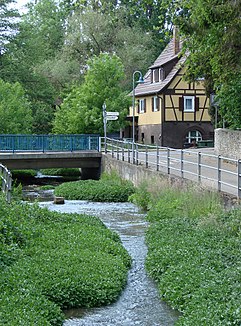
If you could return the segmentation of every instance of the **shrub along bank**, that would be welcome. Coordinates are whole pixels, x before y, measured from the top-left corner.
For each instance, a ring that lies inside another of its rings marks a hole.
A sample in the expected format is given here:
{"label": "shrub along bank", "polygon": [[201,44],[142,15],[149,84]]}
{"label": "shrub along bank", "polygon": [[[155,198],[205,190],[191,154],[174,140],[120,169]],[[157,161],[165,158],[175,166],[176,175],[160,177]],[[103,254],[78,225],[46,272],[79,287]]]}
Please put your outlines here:
{"label": "shrub along bank", "polygon": [[150,209],[147,216],[150,225],[146,237],[148,248],[148,253],[146,261],[146,269],[153,279],[157,281],[161,298],[180,311],[182,315],[175,325],[205,326],[210,325],[241,325],[241,308],[240,304],[241,282],[241,209],[234,209],[230,211],[224,211],[217,194],[193,188],[185,189],[178,187],[170,187],[166,185],[161,185],[154,201],[150,199],[149,204]]}
{"label": "shrub along bank", "polygon": [[54,193],[57,196],[62,196],[66,199],[77,200],[88,200],[102,202],[124,202],[128,201],[129,196],[134,193],[135,190],[133,185],[130,181],[123,180],[116,175],[117,174],[112,173],[111,175],[105,174],[102,175],[100,180],[81,180],[73,182],[67,182],[62,184],[55,188]]}
{"label": "shrub along bank", "polygon": [[14,202],[9,205],[0,197],[0,246],[1,250],[0,265],[0,325],[28,325],[62,325],[64,317],[61,309],[73,307],[90,307],[108,304],[116,300],[125,285],[127,277],[127,272],[130,266],[130,258],[127,252],[122,246],[118,235],[107,229],[99,219],[91,216],[74,214],[63,214],[48,211],[37,206]]}

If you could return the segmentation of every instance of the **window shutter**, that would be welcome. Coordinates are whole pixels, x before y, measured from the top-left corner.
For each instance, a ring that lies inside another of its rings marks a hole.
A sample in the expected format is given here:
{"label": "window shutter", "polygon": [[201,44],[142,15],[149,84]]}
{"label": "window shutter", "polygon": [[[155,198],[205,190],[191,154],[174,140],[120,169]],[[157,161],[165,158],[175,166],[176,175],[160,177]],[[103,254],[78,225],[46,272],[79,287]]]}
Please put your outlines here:
{"label": "window shutter", "polygon": [[137,104],[137,112],[139,115],[140,109],[140,101],[138,99]]}
{"label": "window shutter", "polygon": [[144,99],[144,114],[146,111],[146,99]]}
{"label": "window shutter", "polygon": [[152,97],[152,112],[154,112],[154,103],[155,99],[156,98]]}
{"label": "window shutter", "polygon": [[179,97],[179,111],[183,111],[183,110],[184,102],[183,104],[184,100],[183,97]]}
{"label": "window shutter", "polygon": [[195,97],[195,111],[199,111],[199,97]]}

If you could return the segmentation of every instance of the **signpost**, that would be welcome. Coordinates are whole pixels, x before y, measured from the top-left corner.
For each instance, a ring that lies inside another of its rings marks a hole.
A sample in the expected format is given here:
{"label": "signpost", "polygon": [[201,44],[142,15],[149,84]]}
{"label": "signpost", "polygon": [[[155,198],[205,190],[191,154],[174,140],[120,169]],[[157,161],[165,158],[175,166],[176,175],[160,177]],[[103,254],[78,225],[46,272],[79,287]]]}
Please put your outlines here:
{"label": "signpost", "polygon": [[119,112],[107,112],[106,109],[106,104],[104,103],[102,107],[103,111],[103,116],[104,130],[105,146],[105,154],[106,152],[106,141],[107,125],[107,121],[113,121],[118,120],[119,114]]}

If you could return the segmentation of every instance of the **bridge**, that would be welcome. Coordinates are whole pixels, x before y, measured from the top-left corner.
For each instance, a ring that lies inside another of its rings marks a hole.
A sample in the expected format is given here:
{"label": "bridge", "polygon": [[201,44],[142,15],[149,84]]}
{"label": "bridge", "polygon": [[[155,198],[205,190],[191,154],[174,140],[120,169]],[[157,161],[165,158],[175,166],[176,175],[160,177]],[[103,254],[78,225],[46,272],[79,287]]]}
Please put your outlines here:
{"label": "bridge", "polygon": [[7,167],[10,170],[34,169],[57,168],[82,168],[82,178],[87,178],[91,177],[95,179],[99,177],[101,166],[100,139],[99,135],[85,134],[83,135],[0,135],[0,163]]}
{"label": "bridge", "polygon": [[[56,168],[62,167],[71,168],[81,168],[82,172],[82,178],[86,179],[90,178],[95,179],[99,178],[102,165],[106,169],[107,156],[113,160],[107,164],[115,164],[116,170],[119,170],[121,177],[131,180],[136,186],[143,176],[147,178],[157,177],[161,174],[190,180],[200,183],[206,187],[210,188],[214,188],[222,192],[241,198],[241,160],[235,160],[215,154],[213,148],[203,149],[180,149],[166,148],[153,145],[145,145],[106,138],[102,138],[97,135],[0,135],[0,163],[6,166],[9,170],[20,169],[33,169]],[[101,140],[105,142],[102,146],[105,153],[101,152]]]}

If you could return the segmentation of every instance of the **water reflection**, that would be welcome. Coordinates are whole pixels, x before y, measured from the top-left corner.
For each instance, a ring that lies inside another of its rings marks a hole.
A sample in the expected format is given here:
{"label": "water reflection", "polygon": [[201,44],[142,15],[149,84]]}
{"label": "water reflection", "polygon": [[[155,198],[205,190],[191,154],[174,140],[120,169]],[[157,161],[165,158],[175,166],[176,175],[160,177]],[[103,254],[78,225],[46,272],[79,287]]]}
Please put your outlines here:
{"label": "water reflection", "polygon": [[133,260],[132,267],[128,275],[128,284],[119,299],[115,304],[105,307],[90,309],[79,309],[71,310],[66,313],[66,320],[64,326],[130,326],[134,325],[149,326],[166,326],[173,325],[178,317],[178,313],[170,308],[164,303],[160,302],[155,284],[150,280],[145,271],[144,264],[147,249],[144,242],[144,236],[147,225],[144,215],[139,213],[135,205],[128,203],[96,203],[85,201],[66,201],[64,205],[56,205],[48,202],[39,204],[47,207],[51,210],[70,213],[83,213],[97,216],[110,228],[116,231],[120,236],[123,244],[130,254]]}

